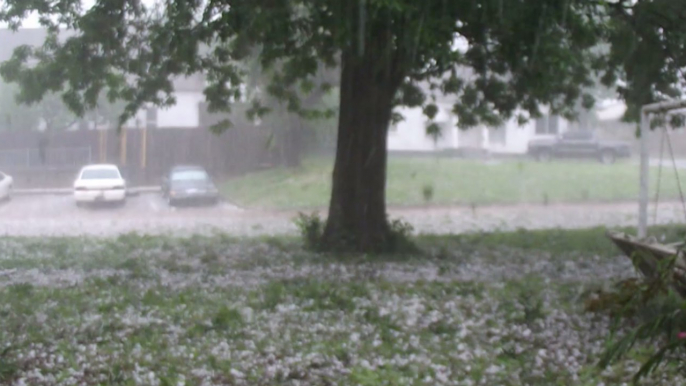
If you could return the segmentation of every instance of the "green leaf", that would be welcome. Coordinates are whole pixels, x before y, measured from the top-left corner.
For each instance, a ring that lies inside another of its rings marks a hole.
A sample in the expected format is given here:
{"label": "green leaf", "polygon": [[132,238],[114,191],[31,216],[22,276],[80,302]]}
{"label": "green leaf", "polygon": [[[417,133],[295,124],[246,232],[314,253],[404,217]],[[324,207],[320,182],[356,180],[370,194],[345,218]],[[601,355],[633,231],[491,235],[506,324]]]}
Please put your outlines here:
{"label": "green leaf", "polygon": [[442,89],[445,94],[455,94],[459,93],[462,89],[464,85],[464,81],[456,76],[452,76],[446,80],[442,85]]}
{"label": "green leaf", "polygon": [[427,125],[426,130],[426,134],[431,137],[434,141],[437,141],[442,135],[442,130],[440,126],[436,123],[432,122]]}
{"label": "green leaf", "polygon": [[228,130],[233,127],[233,123],[228,119],[224,119],[219,122],[210,126],[210,131],[214,133],[215,134],[220,134]]}
{"label": "green leaf", "polygon": [[435,119],[435,118],[438,113],[438,107],[434,104],[429,104],[425,106],[424,105],[423,113],[431,120]]}
{"label": "green leaf", "polygon": [[393,111],[391,117],[391,123],[392,125],[396,125],[401,122],[405,120],[405,117],[400,113]]}
{"label": "green leaf", "polygon": [[417,107],[421,106],[424,102],[426,98],[425,94],[418,85],[414,84],[406,83],[401,88],[401,103],[406,106],[411,107]]}
{"label": "green leaf", "polygon": [[596,98],[589,94],[584,94],[582,98],[582,106],[583,108],[588,110],[592,109],[595,105],[596,100],[594,99]]}

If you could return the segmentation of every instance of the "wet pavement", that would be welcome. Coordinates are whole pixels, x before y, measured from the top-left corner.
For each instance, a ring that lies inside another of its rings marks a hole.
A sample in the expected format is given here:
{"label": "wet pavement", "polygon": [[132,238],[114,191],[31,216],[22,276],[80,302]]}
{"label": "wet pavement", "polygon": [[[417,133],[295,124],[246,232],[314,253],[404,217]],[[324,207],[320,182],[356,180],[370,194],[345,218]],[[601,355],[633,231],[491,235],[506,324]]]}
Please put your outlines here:
{"label": "wet pavement", "polygon": [[[110,236],[132,232],[151,234],[169,233],[185,235],[195,233],[219,231],[237,236],[248,236],[294,234],[297,230],[293,222],[297,211],[264,211],[243,209],[226,202],[213,206],[170,208],[158,194],[142,194],[131,198],[124,207],[78,208],[70,195],[47,196],[19,196],[9,202],[0,204],[0,235],[49,236],[67,235],[71,236],[90,235]],[[389,215],[393,219],[400,218],[412,224],[417,233],[436,233],[445,234],[495,230],[564,228],[636,226],[638,203],[590,204],[525,205],[478,207],[440,207],[392,208]],[[652,205],[649,212],[649,223],[683,223],[686,216],[681,203],[660,203],[656,216]]]}

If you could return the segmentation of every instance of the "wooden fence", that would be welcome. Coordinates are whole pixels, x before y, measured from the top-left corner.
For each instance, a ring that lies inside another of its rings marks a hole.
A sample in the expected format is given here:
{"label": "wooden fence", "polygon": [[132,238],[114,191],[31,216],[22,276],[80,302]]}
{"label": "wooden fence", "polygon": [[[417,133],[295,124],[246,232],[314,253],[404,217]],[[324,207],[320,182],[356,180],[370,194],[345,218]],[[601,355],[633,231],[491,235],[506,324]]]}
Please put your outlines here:
{"label": "wooden fence", "polygon": [[267,142],[268,134],[258,127],[249,126],[240,128],[235,127],[218,136],[205,128],[191,129],[122,129],[119,133],[115,130],[88,130],[52,133],[48,135],[36,132],[0,132],[0,169],[15,176],[19,187],[66,187],[70,185],[78,168],[87,163],[115,163],[122,167],[134,185],[157,184],[162,174],[172,166],[180,164],[191,164],[204,166],[216,177],[221,178],[256,170],[268,166],[271,158]]}

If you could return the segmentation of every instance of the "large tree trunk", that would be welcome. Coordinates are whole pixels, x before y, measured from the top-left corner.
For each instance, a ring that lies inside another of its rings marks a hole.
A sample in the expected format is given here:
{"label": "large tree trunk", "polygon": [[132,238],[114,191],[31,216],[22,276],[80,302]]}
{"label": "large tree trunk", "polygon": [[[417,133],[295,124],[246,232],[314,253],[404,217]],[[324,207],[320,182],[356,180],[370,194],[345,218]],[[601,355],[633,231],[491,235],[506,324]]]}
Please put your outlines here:
{"label": "large tree trunk", "polygon": [[393,100],[400,83],[400,77],[396,74],[382,51],[370,48],[362,58],[350,52],[343,54],[342,63],[340,104],[336,156],[333,174],[333,184],[328,217],[322,241],[324,249],[336,250],[345,249],[363,252],[382,252],[389,248],[391,235],[386,210],[385,194],[386,190],[387,134],[393,107]]}

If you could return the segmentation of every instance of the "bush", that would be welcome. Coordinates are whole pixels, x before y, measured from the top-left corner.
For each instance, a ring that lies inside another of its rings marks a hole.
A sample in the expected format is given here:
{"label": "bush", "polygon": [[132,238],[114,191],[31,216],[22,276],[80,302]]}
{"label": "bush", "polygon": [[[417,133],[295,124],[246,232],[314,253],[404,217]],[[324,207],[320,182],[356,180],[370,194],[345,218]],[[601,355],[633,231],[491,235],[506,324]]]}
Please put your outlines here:
{"label": "bush", "polygon": [[414,228],[410,223],[400,219],[390,220],[390,235],[387,248],[390,253],[415,252],[417,249],[411,238]]}
{"label": "bush", "polygon": [[298,228],[306,249],[311,250],[319,250],[321,247],[321,243],[324,230],[324,222],[316,212],[309,215],[303,213],[299,213],[295,221],[296,225]]}
{"label": "bush", "polygon": [[587,310],[593,312],[607,312],[612,318],[611,343],[602,355],[598,365],[603,369],[630,353],[638,343],[645,343],[643,347],[653,351],[634,375],[634,382],[649,375],[662,365],[673,364],[682,371],[686,371],[682,364],[686,354],[686,304],[681,296],[677,294],[674,288],[674,265],[676,257],[660,264],[655,275],[644,279],[632,278],[620,281],[610,291],[596,291],[586,303]]}
{"label": "bush", "polygon": [[425,202],[427,203],[431,202],[434,196],[434,189],[433,185],[429,184],[425,184],[422,188],[422,195]]}
{"label": "bush", "polygon": [[[317,213],[308,214],[300,213],[294,221],[299,230],[300,235],[303,241],[305,248],[312,251],[351,252],[355,251],[355,244],[351,237],[346,237],[346,235],[340,235],[337,241],[331,245],[324,245],[323,240],[325,221],[321,219]],[[379,252],[388,253],[414,252],[418,250],[411,239],[414,229],[411,224],[402,220],[397,219],[389,221],[389,235],[386,244],[379,248]]]}

